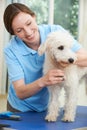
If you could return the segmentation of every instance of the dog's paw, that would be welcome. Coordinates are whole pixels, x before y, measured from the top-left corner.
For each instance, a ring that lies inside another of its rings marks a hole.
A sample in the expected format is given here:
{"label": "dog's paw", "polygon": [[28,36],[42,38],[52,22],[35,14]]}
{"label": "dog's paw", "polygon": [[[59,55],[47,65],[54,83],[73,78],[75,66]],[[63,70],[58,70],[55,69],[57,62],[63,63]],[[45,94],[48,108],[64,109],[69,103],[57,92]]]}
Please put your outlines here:
{"label": "dog's paw", "polygon": [[74,118],[68,115],[66,117],[65,115],[62,119],[63,122],[74,122]]}
{"label": "dog's paw", "polygon": [[55,122],[57,120],[57,116],[55,115],[48,114],[45,118],[46,121],[51,122]]}

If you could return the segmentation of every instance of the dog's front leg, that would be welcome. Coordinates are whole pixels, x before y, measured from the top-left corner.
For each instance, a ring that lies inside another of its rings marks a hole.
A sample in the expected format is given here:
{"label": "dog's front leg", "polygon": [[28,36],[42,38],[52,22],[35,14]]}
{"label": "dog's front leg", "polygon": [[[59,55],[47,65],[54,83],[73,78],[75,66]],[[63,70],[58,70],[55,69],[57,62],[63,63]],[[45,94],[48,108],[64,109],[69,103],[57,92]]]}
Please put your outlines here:
{"label": "dog's front leg", "polygon": [[62,89],[58,86],[51,86],[53,87],[49,87],[50,98],[48,108],[48,112],[45,118],[45,120],[47,120],[49,122],[55,122],[56,121],[59,114],[59,105],[60,107],[59,102],[60,89]]}
{"label": "dog's front leg", "polygon": [[66,94],[66,99],[64,112],[64,116],[62,120],[66,122],[73,122],[75,120],[76,110],[77,105],[78,91],[78,79],[75,83],[75,81],[72,83],[70,83],[70,86],[65,88]]}

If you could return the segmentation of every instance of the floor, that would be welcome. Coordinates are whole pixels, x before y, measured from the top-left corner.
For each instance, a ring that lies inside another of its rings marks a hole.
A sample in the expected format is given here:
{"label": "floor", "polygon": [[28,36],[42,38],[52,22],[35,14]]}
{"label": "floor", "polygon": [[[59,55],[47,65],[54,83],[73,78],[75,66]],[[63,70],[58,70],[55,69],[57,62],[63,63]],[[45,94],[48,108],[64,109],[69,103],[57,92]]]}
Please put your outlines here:
{"label": "floor", "polygon": [[[79,86],[78,95],[78,105],[87,106],[87,94],[85,90],[86,90],[84,86],[84,82]],[[0,112],[6,111],[7,95],[8,94],[4,95],[0,95]],[[61,101],[61,106],[63,106],[64,102],[64,96],[61,96],[60,95]],[[62,92],[62,95],[65,93],[63,92]]]}

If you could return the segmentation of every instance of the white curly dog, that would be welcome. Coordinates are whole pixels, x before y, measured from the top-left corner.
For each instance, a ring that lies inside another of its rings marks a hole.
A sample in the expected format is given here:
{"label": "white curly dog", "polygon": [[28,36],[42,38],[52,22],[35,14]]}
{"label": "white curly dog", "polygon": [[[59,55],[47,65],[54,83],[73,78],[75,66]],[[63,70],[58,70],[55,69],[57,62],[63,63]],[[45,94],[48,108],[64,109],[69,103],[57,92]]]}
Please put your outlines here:
{"label": "white curly dog", "polygon": [[[65,102],[64,111],[64,115],[62,119],[63,121],[68,122],[73,122],[75,119],[77,103],[78,92],[79,82],[82,77],[86,74],[87,70],[87,68],[85,67],[82,68],[77,66],[73,64],[77,59],[75,52],[74,53],[71,49],[73,44],[73,40],[74,40],[70,33],[66,31],[56,31],[58,32],[53,32],[49,34],[47,38],[45,43],[40,45],[39,49],[38,50],[39,55],[41,55],[45,53],[44,71],[44,75],[45,74],[51,69],[56,68],[63,69],[63,70],[65,73],[65,79],[62,83],[50,86],[50,88],[48,85],[48,87],[50,94],[50,98],[48,108],[48,112],[45,118],[46,120],[50,122],[50,121],[54,122],[56,121],[58,116],[59,116],[60,105],[59,104],[59,99],[60,93],[62,88],[64,88],[65,92]],[[60,61],[64,61],[70,63],[67,68],[63,68],[60,66],[58,66],[58,62]]]}

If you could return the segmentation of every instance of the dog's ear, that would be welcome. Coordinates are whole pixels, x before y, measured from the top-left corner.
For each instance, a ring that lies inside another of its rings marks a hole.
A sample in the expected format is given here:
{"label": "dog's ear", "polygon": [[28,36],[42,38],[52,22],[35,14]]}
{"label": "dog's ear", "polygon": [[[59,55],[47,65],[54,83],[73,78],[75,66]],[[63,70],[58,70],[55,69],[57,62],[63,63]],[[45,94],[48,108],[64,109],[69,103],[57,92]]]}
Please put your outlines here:
{"label": "dog's ear", "polygon": [[41,55],[45,53],[46,49],[46,43],[44,43],[40,45],[38,49],[38,54]]}

